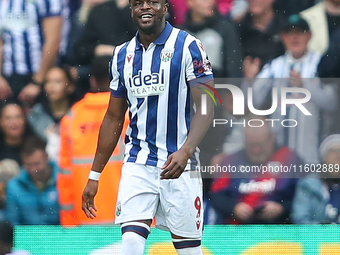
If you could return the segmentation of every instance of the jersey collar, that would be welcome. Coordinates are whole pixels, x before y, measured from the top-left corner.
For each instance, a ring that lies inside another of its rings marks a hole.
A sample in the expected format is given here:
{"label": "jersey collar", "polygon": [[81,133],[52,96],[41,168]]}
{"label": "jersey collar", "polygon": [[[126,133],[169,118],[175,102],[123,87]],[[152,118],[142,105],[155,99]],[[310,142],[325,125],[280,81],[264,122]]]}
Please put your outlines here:
{"label": "jersey collar", "polygon": [[[160,35],[153,43],[157,45],[164,45],[169,37],[172,31],[173,27],[167,20],[164,29]],[[139,33],[137,32],[135,37],[136,39],[136,49],[138,49],[142,48],[142,44],[140,43],[138,39],[139,37]]]}

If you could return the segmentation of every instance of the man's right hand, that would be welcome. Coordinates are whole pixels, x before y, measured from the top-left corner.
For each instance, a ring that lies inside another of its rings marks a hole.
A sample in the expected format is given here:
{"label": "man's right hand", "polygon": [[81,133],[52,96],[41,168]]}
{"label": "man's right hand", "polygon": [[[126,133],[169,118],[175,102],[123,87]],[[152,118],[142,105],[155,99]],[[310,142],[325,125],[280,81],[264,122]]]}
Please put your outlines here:
{"label": "man's right hand", "polygon": [[257,57],[253,59],[252,57],[248,56],[244,59],[243,64],[244,77],[251,80],[255,78],[259,72],[260,70],[261,60]]}
{"label": "man's right hand", "polygon": [[0,76],[0,100],[5,100],[13,95],[13,93],[7,81],[4,77]]}
{"label": "man's right hand", "polygon": [[97,209],[95,205],[94,204],[94,198],[97,193],[98,189],[98,181],[90,180],[88,180],[87,184],[83,192],[82,199],[82,209],[88,218],[94,219],[96,217],[96,213]]}

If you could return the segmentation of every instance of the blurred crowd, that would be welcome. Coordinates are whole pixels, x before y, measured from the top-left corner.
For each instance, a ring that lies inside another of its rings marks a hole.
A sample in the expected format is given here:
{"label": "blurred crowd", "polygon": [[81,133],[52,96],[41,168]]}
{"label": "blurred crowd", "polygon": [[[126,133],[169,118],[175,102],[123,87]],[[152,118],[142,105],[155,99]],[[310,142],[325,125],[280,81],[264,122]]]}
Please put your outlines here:
{"label": "blurred crowd", "polygon": [[[294,166],[303,168],[320,165],[324,171],[309,171],[308,178],[272,173],[257,175],[234,175],[230,173],[221,173],[204,178],[206,224],[287,223],[339,223],[340,195],[340,133],[339,108],[340,92],[338,79],[340,72],[340,0],[169,0],[168,22],[192,34],[202,41],[210,60],[217,83],[226,79],[235,79],[235,85],[251,100],[244,114],[235,114],[234,95],[230,90],[218,91],[224,105],[216,108],[215,119],[223,120],[228,125],[213,125],[200,145],[202,166]],[[9,0],[0,2],[0,103],[0,219],[14,225],[60,224],[65,225],[96,224],[111,224],[115,216],[115,203],[124,149],[124,133],[103,174],[97,198],[98,216],[95,220],[88,220],[81,210],[81,194],[86,182],[95,151],[98,131],[110,96],[108,66],[115,47],[133,37],[137,31],[130,17],[129,0],[35,0]],[[310,100],[302,106],[297,104],[281,105],[281,99],[303,99],[302,90],[286,91],[287,88],[307,89],[310,93]],[[285,127],[287,119],[296,121],[296,127]],[[253,115],[258,111],[266,112],[265,116]]]}

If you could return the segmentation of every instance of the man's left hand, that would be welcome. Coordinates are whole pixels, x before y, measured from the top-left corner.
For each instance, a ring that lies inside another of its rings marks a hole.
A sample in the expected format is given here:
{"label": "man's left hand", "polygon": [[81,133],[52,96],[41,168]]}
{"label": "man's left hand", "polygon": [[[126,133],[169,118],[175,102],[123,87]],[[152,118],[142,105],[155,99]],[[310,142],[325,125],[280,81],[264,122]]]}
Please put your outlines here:
{"label": "man's left hand", "polygon": [[303,86],[302,80],[300,74],[297,72],[293,70],[290,73],[290,75],[289,82],[291,86],[302,88]]}
{"label": "man's left hand", "polygon": [[180,150],[179,150],[170,155],[165,163],[162,168],[163,170],[161,174],[161,180],[166,179],[176,179],[180,177],[180,176],[183,172],[187,164],[188,158],[184,152]]}

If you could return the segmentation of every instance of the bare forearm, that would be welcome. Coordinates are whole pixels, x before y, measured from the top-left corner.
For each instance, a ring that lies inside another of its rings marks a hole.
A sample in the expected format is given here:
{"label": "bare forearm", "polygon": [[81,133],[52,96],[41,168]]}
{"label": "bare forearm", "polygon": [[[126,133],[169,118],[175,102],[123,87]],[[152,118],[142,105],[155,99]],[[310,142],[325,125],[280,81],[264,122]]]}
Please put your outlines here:
{"label": "bare forearm", "polygon": [[188,137],[182,148],[188,153],[188,157],[190,157],[193,153],[198,145],[201,141],[209,128],[210,127],[214,117],[214,108],[210,109],[210,114],[206,115],[201,115],[201,110],[202,109],[198,108],[196,113],[193,118],[190,126],[190,130],[188,134]]}
{"label": "bare forearm", "polygon": [[[181,149],[184,150],[188,158],[192,155],[198,145],[204,137],[212,122],[214,117],[214,104],[211,98],[207,96],[206,109],[206,114],[203,115],[201,112],[202,111],[202,107],[201,103],[203,91],[198,87],[191,90],[194,101],[196,105],[196,112],[193,117],[190,126],[190,130],[188,134],[188,138]],[[212,81],[207,84],[213,87],[214,83]]]}
{"label": "bare forearm", "polygon": [[123,118],[120,120],[115,120],[110,117],[106,115],[101,126],[98,139],[97,151],[96,152],[93,164],[92,169],[98,172],[102,172],[102,171],[112,154],[117,144],[121,134],[124,120]]}
{"label": "bare forearm", "polygon": [[[59,49],[59,43],[53,42],[48,42],[44,44],[42,51],[42,57],[40,67],[38,71],[34,74],[34,79],[38,82],[43,82],[44,77],[48,70],[54,65],[56,57],[57,57]],[[56,41],[59,42],[59,40]]]}
{"label": "bare forearm", "polygon": [[35,81],[39,82],[43,82],[44,77],[47,72],[53,65],[58,54],[59,50],[59,46],[61,38],[61,30],[63,21],[61,16],[57,16],[53,17],[45,18],[42,22],[44,42],[42,49],[42,55],[40,67],[38,71],[34,75]]}

